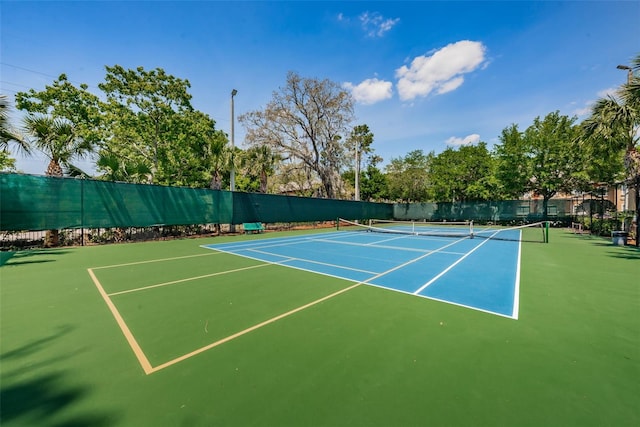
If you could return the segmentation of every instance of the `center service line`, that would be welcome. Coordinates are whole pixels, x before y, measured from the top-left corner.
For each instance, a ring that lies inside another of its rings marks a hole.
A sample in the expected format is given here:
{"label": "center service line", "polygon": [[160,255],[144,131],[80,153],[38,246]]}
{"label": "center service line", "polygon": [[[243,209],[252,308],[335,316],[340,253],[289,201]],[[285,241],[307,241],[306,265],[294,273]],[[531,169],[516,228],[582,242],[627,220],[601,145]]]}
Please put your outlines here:
{"label": "center service line", "polygon": [[499,232],[497,231],[480,244],[475,247],[470,251],[456,261],[432,279],[417,290],[412,294],[417,295],[437,280],[449,271],[467,257],[487,242],[494,236]]}

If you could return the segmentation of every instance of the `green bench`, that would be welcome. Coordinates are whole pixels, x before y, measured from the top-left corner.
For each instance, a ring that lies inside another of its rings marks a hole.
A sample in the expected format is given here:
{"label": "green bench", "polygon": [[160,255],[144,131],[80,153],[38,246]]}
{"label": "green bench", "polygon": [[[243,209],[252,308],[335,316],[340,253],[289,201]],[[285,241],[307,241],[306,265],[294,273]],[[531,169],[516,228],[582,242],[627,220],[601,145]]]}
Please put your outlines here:
{"label": "green bench", "polygon": [[252,223],[243,223],[243,227],[245,234],[254,233],[260,233],[265,230],[261,222],[254,222]]}

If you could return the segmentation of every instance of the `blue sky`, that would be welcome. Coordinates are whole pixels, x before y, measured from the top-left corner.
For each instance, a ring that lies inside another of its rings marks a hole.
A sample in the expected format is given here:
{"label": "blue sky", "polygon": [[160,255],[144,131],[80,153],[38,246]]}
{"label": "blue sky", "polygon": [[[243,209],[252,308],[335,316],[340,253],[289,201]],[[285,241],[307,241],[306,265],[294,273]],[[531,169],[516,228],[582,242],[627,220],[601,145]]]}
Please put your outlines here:
{"label": "blue sky", "polygon": [[[168,1],[51,2],[1,1],[0,92],[12,98],[16,91],[31,89],[41,90],[63,72],[75,83],[87,83],[96,94],[105,74],[105,64],[162,69],[191,83],[192,104],[216,120],[217,128],[230,132],[230,91],[236,88],[235,115],[260,109],[269,102],[273,91],[284,85],[288,70],[304,76],[335,81],[351,91],[356,99],[356,124],[367,123],[375,135],[373,148],[386,162],[417,149],[439,153],[447,147],[485,141],[491,148],[504,128],[515,122],[524,130],[534,118],[554,111],[584,119],[590,104],[625,81],[626,73],[615,68],[640,53],[640,1],[513,2],[449,1],[268,2]],[[44,173],[47,159],[18,157],[18,169],[30,173]],[[243,145],[244,129],[236,124],[236,144]]]}

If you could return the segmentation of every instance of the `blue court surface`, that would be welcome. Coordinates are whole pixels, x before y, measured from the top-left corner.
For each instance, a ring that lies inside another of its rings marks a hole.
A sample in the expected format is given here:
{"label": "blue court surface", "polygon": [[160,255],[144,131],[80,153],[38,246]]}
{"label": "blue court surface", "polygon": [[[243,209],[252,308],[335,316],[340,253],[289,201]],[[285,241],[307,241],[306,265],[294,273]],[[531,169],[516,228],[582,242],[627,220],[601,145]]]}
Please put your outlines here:
{"label": "blue court surface", "polygon": [[326,275],[431,299],[514,319],[518,317],[519,281],[521,244],[516,241],[508,241],[479,238],[472,239],[467,236],[454,238],[347,231],[291,237],[261,239],[203,246],[210,249],[266,262]]}

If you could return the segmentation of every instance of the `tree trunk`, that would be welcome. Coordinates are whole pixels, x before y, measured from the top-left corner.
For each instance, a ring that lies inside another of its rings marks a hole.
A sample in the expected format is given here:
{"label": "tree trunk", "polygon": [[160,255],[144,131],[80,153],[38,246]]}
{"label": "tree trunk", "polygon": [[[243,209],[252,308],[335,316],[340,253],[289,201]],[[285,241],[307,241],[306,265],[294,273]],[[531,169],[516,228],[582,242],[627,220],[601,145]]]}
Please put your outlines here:
{"label": "tree trunk", "polygon": [[[45,235],[44,244],[45,247],[54,247],[59,246],[60,242],[59,234],[59,230],[54,229],[46,231]],[[52,159],[49,164],[46,171],[46,176],[59,177],[63,177],[63,171],[61,166],[56,159]]]}
{"label": "tree trunk", "polygon": [[[210,189],[215,190],[220,190],[221,188],[221,176],[219,170],[214,170],[216,171],[212,172],[210,184]],[[221,230],[220,225],[219,223],[215,223],[214,226],[214,231],[216,235],[220,235]]]}
{"label": "tree trunk", "polygon": [[637,177],[635,181],[635,195],[636,211],[635,216],[636,220],[635,235],[635,246],[640,248],[640,177]]}
{"label": "tree trunk", "polygon": [[629,184],[634,187],[636,210],[635,216],[636,220],[635,235],[635,243],[636,247],[640,247],[640,152],[633,147],[626,150],[624,161],[629,180]]}
{"label": "tree trunk", "polygon": [[260,193],[267,193],[268,181],[267,173],[264,170],[260,172]]}

